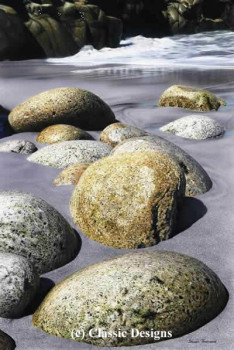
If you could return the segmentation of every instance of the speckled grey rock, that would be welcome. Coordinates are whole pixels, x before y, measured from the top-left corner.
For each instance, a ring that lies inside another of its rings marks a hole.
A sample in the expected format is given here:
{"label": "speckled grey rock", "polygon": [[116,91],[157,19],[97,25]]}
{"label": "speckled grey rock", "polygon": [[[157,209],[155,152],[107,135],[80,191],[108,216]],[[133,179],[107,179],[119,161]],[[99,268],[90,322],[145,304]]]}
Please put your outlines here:
{"label": "speckled grey rock", "polygon": [[58,211],[43,200],[26,193],[16,192],[0,192],[0,252],[9,252],[25,256],[34,264],[39,273],[44,273],[64,265],[72,260],[76,255],[78,251],[78,238],[73,229]]}
{"label": "speckled grey rock", "polygon": [[119,143],[127,139],[134,137],[136,137],[145,136],[149,134],[143,130],[142,130],[130,125],[121,123],[113,123],[104,129],[100,135],[100,141],[101,141],[108,144],[113,147],[114,147]]}
{"label": "speckled grey rock", "polygon": [[65,141],[74,140],[94,140],[94,139],[90,134],[83,130],[74,126],[70,125],[61,124],[58,124],[49,126],[48,127],[41,131],[37,137],[37,142],[41,143],[45,143],[52,144]]}
{"label": "speckled grey rock", "polygon": [[72,195],[70,203],[70,208],[73,219],[85,235],[94,240],[106,245],[116,248],[142,248],[154,245],[171,237],[174,231],[176,220],[178,203],[183,200],[185,189],[185,180],[184,173],[175,161],[165,154],[152,152],[133,152],[111,157],[107,157],[89,166],[81,177]]}
{"label": "speckled grey rock", "polygon": [[72,164],[77,163],[91,163],[101,158],[108,156],[112,149],[110,146],[98,141],[80,140],[78,141],[67,141],[52,145],[44,147],[33,154],[27,158],[29,161],[40,164],[57,168],[61,168],[63,169]]}
{"label": "speckled grey rock", "polygon": [[183,170],[185,174],[186,180],[186,196],[195,196],[206,192],[210,190],[212,186],[212,182],[208,174],[198,162],[179,147],[172,143],[156,135],[155,135],[138,138],[133,138],[125,141],[116,146],[111,153],[112,156],[127,152],[144,151],[150,151],[161,152],[170,155],[180,166]]}
{"label": "speckled grey rock", "polygon": [[116,121],[114,114],[109,106],[102,100],[92,92],[71,87],[63,87],[45,91],[30,98],[14,108],[9,116],[9,123],[16,132],[35,131],[40,131],[49,125],[60,124],[66,124],[73,125],[85,130],[101,130],[110,124]]}
{"label": "speckled grey rock", "polygon": [[16,346],[14,340],[8,335],[2,331],[0,329],[0,350],[14,350]]}
{"label": "speckled grey rock", "polygon": [[[149,337],[131,336],[131,328],[140,331],[170,331],[173,338],[193,331],[207,323],[219,314],[226,305],[228,297],[226,289],[215,273],[201,262],[188,256],[166,251],[145,251],[143,252],[126,254],[96,264],[85,268],[71,275],[52,289],[33,316],[33,324],[48,333],[65,338],[71,338],[71,330],[78,329],[84,331],[84,339],[77,338],[74,333],[74,340],[85,342],[98,346],[119,346],[140,345],[157,342],[158,338]],[[100,337],[92,338],[89,334],[90,329],[96,336],[98,328],[108,331],[126,331],[126,337]],[[170,338],[169,334],[165,334],[163,339]]]}
{"label": "speckled grey rock", "polygon": [[8,253],[0,253],[0,317],[13,318],[22,316],[22,314],[27,306],[29,305],[33,298],[39,285],[39,276],[36,271],[34,266],[24,257],[19,255]]}
{"label": "speckled grey rock", "polygon": [[37,148],[32,142],[24,140],[9,140],[11,141],[7,141],[0,144],[0,152],[9,152],[26,154],[30,154],[35,152],[36,150],[37,152]]}
{"label": "speckled grey rock", "polygon": [[224,127],[222,126],[216,121],[206,116],[202,115],[191,115],[189,116],[183,117],[172,122],[160,128],[162,132],[174,134],[181,137],[192,139],[202,140],[214,138],[222,136],[224,133]]}

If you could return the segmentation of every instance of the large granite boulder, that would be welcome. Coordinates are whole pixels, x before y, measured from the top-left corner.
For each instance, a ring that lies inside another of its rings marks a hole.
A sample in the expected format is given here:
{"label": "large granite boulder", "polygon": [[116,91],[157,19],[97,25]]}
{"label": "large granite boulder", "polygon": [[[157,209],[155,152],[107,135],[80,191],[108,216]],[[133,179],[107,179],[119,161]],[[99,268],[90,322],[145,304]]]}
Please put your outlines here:
{"label": "large granite boulder", "polygon": [[[103,261],[74,273],[54,287],[46,297],[33,316],[33,324],[46,332],[60,337],[69,338],[98,346],[114,347],[119,346],[141,345],[181,336],[197,329],[209,322],[221,312],[227,303],[228,295],[224,286],[218,277],[211,269],[201,262],[188,256],[166,251],[147,251],[127,254]],[[75,332],[83,329],[84,338]],[[105,333],[98,334],[98,329],[102,329]],[[107,332],[111,332],[111,336],[105,336]],[[75,330],[72,334],[71,330]],[[116,333],[119,329],[120,333]]]}
{"label": "large granite boulder", "polygon": [[111,153],[111,155],[118,155],[123,153],[134,152],[161,152],[169,155],[173,159],[174,159],[184,172],[186,180],[186,196],[194,196],[199,195],[206,192],[210,190],[212,186],[211,180],[208,174],[198,162],[179,147],[173,143],[155,135],[150,135],[152,136],[148,136],[137,138],[133,138],[126,140],[115,147]]}
{"label": "large granite boulder", "polygon": [[77,255],[79,248],[78,238],[73,229],[59,212],[42,199],[34,197],[30,194],[18,192],[0,192],[0,252],[8,252],[22,255],[32,262],[39,273],[44,273],[52,270],[64,265],[69,262]]}
{"label": "large granite boulder", "polygon": [[8,253],[0,253],[0,317],[11,318],[21,317],[26,308],[30,303],[32,301],[39,286],[39,276],[36,271],[33,265],[24,257],[19,255]]}
{"label": "large granite boulder", "polygon": [[108,105],[96,95],[89,91],[75,88],[66,87],[45,91],[26,100],[13,109],[8,118],[11,126],[16,132],[35,131],[40,131],[49,125],[60,124],[66,124],[73,125],[86,130],[101,130],[110,124],[116,121],[114,114]]}
{"label": "large granite boulder", "polygon": [[185,179],[182,170],[169,156],[158,153],[134,152],[105,158],[89,166],[82,175],[72,195],[70,206],[71,214],[76,225],[80,227],[83,233],[92,239],[106,245],[116,248],[141,248],[154,245],[171,237],[174,231],[175,226],[178,202],[183,198],[185,190]]}
{"label": "large granite boulder", "polygon": [[13,339],[8,335],[2,331],[0,329],[0,350],[14,350],[16,346],[16,345]]}
{"label": "large granite boulder", "polygon": [[107,157],[110,153],[112,149],[110,146],[98,141],[81,140],[79,141],[68,141],[62,142],[48,146],[44,147],[33,154],[27,158],[31,162],[44,165],[63,169],[72,164],[79,163],[92,163],[102,158]]}

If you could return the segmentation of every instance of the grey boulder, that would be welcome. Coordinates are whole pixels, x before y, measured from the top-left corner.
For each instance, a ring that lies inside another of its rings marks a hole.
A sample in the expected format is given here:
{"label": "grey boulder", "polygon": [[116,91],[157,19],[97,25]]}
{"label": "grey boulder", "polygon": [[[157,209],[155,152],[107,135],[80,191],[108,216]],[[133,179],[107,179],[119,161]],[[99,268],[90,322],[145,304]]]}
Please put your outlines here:
{"label": "grey boulder", "polygon": [[30,154],[38,150],[37,149],[37,148],[32,142],[24,140],[9,140],[11,141],[7,141],[0,144],[0,152],[9,152],[25,154]]}

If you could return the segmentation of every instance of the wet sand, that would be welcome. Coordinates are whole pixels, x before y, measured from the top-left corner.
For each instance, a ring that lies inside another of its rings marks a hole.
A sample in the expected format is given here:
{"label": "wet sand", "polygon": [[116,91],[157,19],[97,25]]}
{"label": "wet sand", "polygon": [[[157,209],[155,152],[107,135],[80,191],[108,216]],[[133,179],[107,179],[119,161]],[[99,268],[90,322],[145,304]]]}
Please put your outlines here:
{"label": "wet sand", "polygon": [[[96,71],[84,72],[75,72],[74,66],[51,66],[40,61],[16,63],[8,62],[0,66],[0,104],[9,110],[21,101],[38,92],[59,86],[73,86],[87,89],[97,94],[110,104],[114,111],[118,120],[137,126],[155,134],[161,135],[177,144],[195,158],[207,171],[213,182],[213,187],[208,193],[194,198],[187,198],[180,212],[176,237],[148,249],[155,250],[170,250],[189,255],[202,261],[217,273],[229,292],[229,301],[224,311],[215,319],[196,331],[179,338],[145,346],[131,347],[131,349],[198,350],[232,350],[234,342],[234,304],[233,297],[234,285],[233,281],[234,253],[234,217],[233,213],[234,203],[234,159],[232,152],[234,141],[234,72],[226,70],[218,71],[172,70],[135,69],[122,66],[103,68]],[[175,136],[163,134],[158,130],[160,126],[183,116],[197,113],[171,108],[158,108],[156,104],[161,92],[170,85],[179,83],[189,84],[208,89],[228,101],[228,105],[217,112],[205,113],[218,121],[227,129],[224,138],[205,141],[186,140]],[[55,187],[52,183],[60,170],[29,163],[24,155],[0,153],[0,190],[17,190],[29,192],[44,199],[62,213],[75,229],[69,211],[69,200],[74,186]],[[31,323],[32,308],[23,318],[15,320],[0,319],[0,328],[13,337],[17,345],[17,350],[55,350],[63,348],[67,350],[89,350],[97,348],[89,345],[55,337],[34,328]],[[128,250],[119,250],[110,248],[92,241],[79,232],[81,240],[81,249],[75,260],[63,267],[42,276],[42,288],[44,292],[73,272],[103,259],[125,253]],[[23,133],[0,140],[2,142],[10,138],[31,140],[35,142],[36,133]],[[98,137],[98,132],[93,132],[94,136]]]}

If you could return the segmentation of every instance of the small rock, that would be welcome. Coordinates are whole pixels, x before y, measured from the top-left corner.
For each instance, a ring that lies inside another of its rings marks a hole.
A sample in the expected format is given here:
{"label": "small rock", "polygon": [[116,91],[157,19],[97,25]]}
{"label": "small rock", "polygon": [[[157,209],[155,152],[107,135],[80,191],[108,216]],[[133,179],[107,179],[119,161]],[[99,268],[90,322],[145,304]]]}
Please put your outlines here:
{"label": "small rock", "polygon": [[156,152],[161,152],[169,155],[173,159],[174,159],[184,172],[186,179],[186,196],[194,196],[202,194],[210,190],[212,186],[212,182],[209,176],[206,172],[198,162],[179,147],[172,143],[156,135],[151,135],[153,136],[149,136],[138,138],[133,138],[125,141],[116,146],[111,153],[111,155],[118,155],[124,153],[141,151]]}
{"label": "small rock", "polygon": [[82,164],[78,163],[79,164],[73,164],[69,166],[60,173],[53,183],[58,186],[63,185],[76,185],[78,182],[81,176],[84,172],[90,165],[90,163],[86,164]]}
{"label": "small rock", "polygon": [[66,141],[62,142],[52,145],[44,147],[36,152],[32,155],[26,158],[31,162],[53,167],[63,169],[72,164],[77,163],[91,163],[101,158],[108,156],[112,149],[109,145],[97,141],[83,140],[77,141]]}
{"label": "small rock", "polygon": [[176,120],[160,128],[162,132],[174,134],[178,136],[190,139],[202,140],[209,139],[221,136],[224,134],[224,129],[219,123],[212,119],[206,116],[198,115],[191,115]]}
{"label": "small rock", "polygon": [[171,237],[175,224],[178,201],[184,196],[185,186],[185,179],[181,169],[169,156],[158,153],[133,152],[103,159],[89,166],[80,179],[73,193],[70,204],[71,214],[76,225],[78,225],[84,234],[95,241],[116,248],[141,248],[154,245]]}
{"label": "small rock", "polygon": [[39,273],[44,273],[55,269],[71,261],[78,254],[78,238],[73,229],[59,212],[42,199],[34,197],[30,194],[18,192],[0,192],[0,252],[8,252],[18,254],[24,256],[33,263]]}
{"label": "small rock", "polygon": [[73,125],[86,130],[101,130],[111,123],[115,122],[115,117],[109,106],[97,96],[88,91],[75,88],[56,88],[39,94],[30,98],[13,109],[9,116],[9,122],[15,132],[36,131],[40,131],[49,125],[60,124],[66,124]]}
{"label": "small rock", "polygon": [[59,124],[55,125],[53,125],[46,128],[42,131],[40,133],[37,137],[37,142],[42,143],[47,143],[52,144],[65,141],[74,140],[92,140],[94,139],[90,134],[83,130],[78,128],[71,125]]}
{"label": "small rock", "polygon": [[32,300],[34,296],[39,285],[39,277],[35,270],[33,266],[26,258],[22,256],[9,253],[0,253],[0,262],[1,260],[0,269],[0,317],[10,318],[14,318],[22,316],[23,312]]}
{"label": "small rock", "polygon": [[216,96],[205,90],[199,90],[195,88],[187,86],[182,86],[174,85],[169,88],[162,94],[158,103],[158,106],[163,107],[178,107],[182,108],[196,111],[201,112],[207,112],[213,110],[218,110],[221,105],[226,105],[225,101],[216,97]]}
{"label": "small rock", "polygon": [[9,152],[25,154],[30,154],[35,152],[36,150],[37,152],[37,148],[32,142],[23,140],[9,140],[11,141],[7,141],[0,144],[0,152]]}
{"label": "small rock", "polygon": [[[201,262],[188,256],[166,251],[146,251],[127,254],[94,264],[74,273],[56,286],[52,290],[46,297],[33,316],[33,325],[50,334],[66,338],[71,338],[71,329],[77,329],[77,324],[84,333],[84,339],[80,337],[75,337],[75,341],[80,341],[97,346],[108,347],[139,345],[147,344],[184,335],[201,327],[217,316],[224,308],[228,299],[227,291],[217,275],[209,268]],[[106,337],[91,337],[89,331],[92,330],[93,336],[97,334],[96,328],[106,331],[126,331],[126,337],[118,337],[114,336]],[[160,339],[154,339],[155,333],[148,337],[139,335],[133,338],[132,333],[133,328],[143,332],[152,330],[171,332],[171,334],[161,335]]]}
{"label": "small rock", "polygon": [[136,137],[145,136],[149,134],[143,130],[137,128],[133,126],[121,123],[113,123],[107,127],[103,130],[100,136],[100,141],[101,141],[108,144],[113,147],[114,147],[119,143],[127,139],[134,137]]}
{"label": "small rock", "polygon": [[0,329],[0,350],[14,350],[16,346],[16,345],[13,339],[8,335],[2,331]]}

